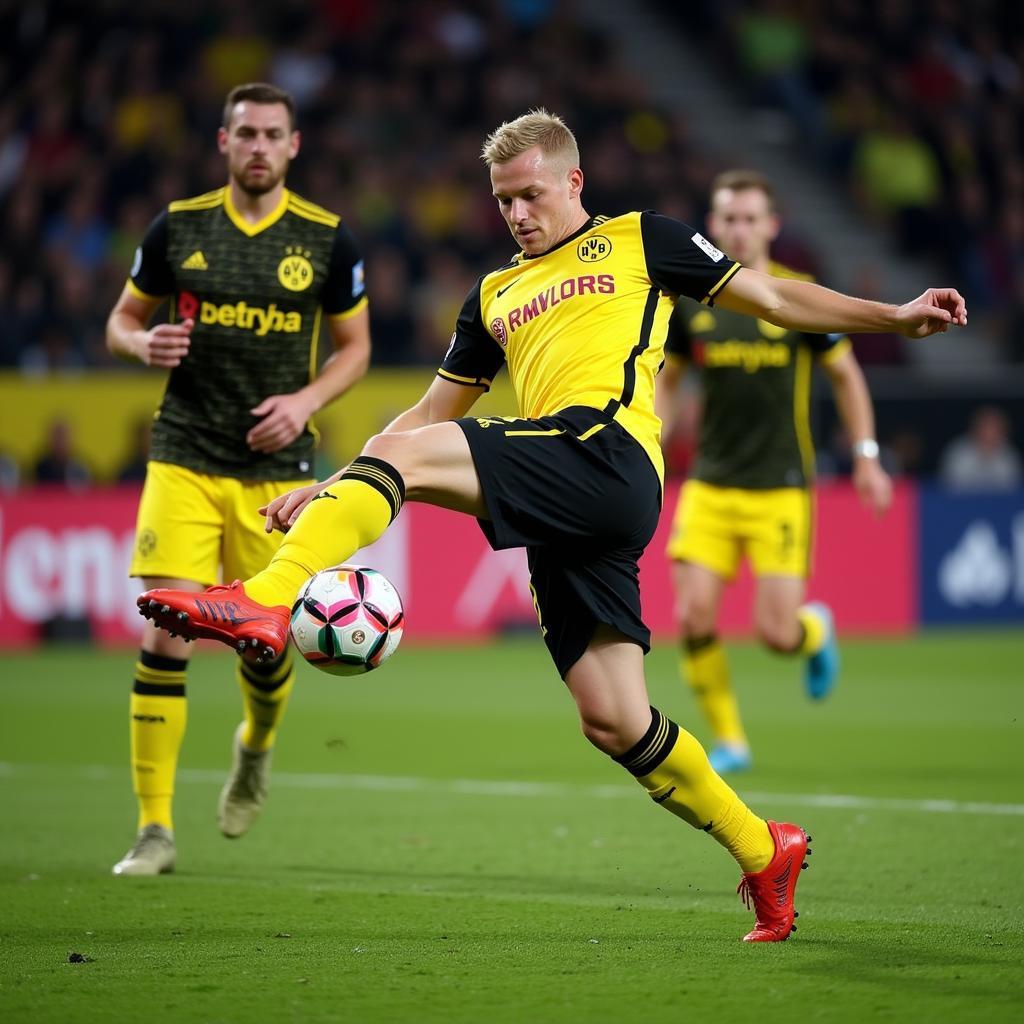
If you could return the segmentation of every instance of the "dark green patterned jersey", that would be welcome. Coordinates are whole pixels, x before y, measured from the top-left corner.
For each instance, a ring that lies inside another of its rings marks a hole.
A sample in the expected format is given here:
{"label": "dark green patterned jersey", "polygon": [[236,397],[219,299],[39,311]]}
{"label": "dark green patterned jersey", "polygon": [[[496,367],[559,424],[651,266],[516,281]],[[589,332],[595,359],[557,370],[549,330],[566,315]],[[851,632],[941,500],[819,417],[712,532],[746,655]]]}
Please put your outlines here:
{"label": "dark green patterned jersey", "polygon": [[[681,298],[673,312],[666,341],[667,358],[682,358],[700,367],[704,403],[697,454],[691,477],[717,486],[756,489],[808,486],[813,478],[814,453],[809,421],[809,403],[813,360],[833,360],[849,349],[849,342],[841,335],[808,334],[779,327],[759,319],[717,308],[711,309]],[[810,279],[773,262],[768,272],[779,277]]]}
{"label": "dark green patterned jersey", "polygon": [[285,190],[278,207],[255,225],[244,220],[233,206],[228,187],[204,195],[171,203],[153,222],[137,252],[128,287],[141,298],[170,297],[172,319],[194,318],[189,354],[171,371],[153,430],[150,458],[202,472],[248,479],[288,480],[311,475],[315,437],[309,424],[287,448],[270,454],[251,451],[245,441],[248,431],[260,421],[250,411],[270,395],[292,393],[304,387],[317,372],[316,346],[322,318],[354,316],[365,304],[362,258],[352,237],[337,216]]}

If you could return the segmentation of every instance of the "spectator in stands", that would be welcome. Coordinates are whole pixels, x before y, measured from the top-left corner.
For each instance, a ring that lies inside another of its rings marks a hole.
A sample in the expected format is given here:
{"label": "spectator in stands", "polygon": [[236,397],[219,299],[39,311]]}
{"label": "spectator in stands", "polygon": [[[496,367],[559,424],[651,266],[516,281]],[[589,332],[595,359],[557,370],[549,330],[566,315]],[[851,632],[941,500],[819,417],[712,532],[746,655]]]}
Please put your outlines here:
{"label": "spectator in stands", "polygon": [[58,419],[53,421],[49,430],[46,448],[34,465],[32,476],[37,483],[46,484],[61,484],[73,489],[84,487],[89,483],[91,475],[86,465],[74,456],[70,423],[63,419]]}
{"label": "spectator in stands", "polygon": [[959,491],[1010,491],[1022,484],[1021,458],[1011,442],[1009,420],[1002,410],[994,406],[984,406],[976,411],[972,418],[968,434],[953,440],[943,455],[940,471],[940,479],[947,488]]}

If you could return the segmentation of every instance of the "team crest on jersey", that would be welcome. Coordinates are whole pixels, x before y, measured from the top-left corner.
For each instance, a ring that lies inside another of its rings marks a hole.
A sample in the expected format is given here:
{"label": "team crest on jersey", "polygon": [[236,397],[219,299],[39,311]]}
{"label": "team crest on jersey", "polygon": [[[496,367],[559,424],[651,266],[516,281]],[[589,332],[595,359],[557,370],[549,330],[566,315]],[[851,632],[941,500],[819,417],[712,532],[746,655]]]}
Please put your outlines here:
{"label": "team crest on jersey", "polygon": [[609,256],[612,250],[612,244],[606,236],[600,235],[593,235],[585,238],[579,242],[577,250],[578,258],[582,261],[591,263],[600,261]]}
{"label": "team crest on jersey", "polygon": [[493,319],[490,325],[490,330],[492,334],[498,342],[504,349],[507,345],[507,334],[504,322],[500,317]]}
{"label": "team crest on jersey", "polygon": [[305,291],[312,283],[314,274],[312,265],[309,259],[311,252],[299,246],[287,246],[286,255],[279,265],[277,273],[279,282],[287,289],[291,291]]}

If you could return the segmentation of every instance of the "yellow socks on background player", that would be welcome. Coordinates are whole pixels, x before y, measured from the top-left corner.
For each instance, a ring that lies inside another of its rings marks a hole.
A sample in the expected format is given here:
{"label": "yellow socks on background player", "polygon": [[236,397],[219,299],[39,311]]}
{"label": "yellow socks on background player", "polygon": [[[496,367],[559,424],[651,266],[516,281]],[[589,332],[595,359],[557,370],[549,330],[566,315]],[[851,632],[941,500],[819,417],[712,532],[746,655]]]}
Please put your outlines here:
{"label": "yellow socks on background player", "polygon": [[236,667],[236,677],[242,692],[245,711],[245,725],[241,737],[242,744],[250,750],[262,752],[272,748],[276,735],[276,730],[282,718],[294,685],[296,674],[290,653],[286,653],[275,662],[264,665],[251,664],[239,658]]}
{"label": "yellow socks on background player", "polygon": [[765,822],[754,814],[737,795],[712,769],[703,749],[695,738],[652,707],[652,720],[648,731],[632,748],[613,759],[629,771],[647,791],[654,801],[695,827],[708,832],[734,856],[744,873],[763,871],[775,854],[774,842]]}
{"label": "yellow socks on background player", "polygon": [[737,701],[732,690],[728,662],[723,648],[716,634],[690,638],[684,641],[680,667],[682,676],[690,685],[700,708],[718,742],[747,747],[748,741],[741,720]]}
{"label": "yellow socks on background player", "polygon": [[804,636],[801,644],[796,653],[806,656],[814,655],[821,650],[825,643],[827,632],[827,627],[826,623],[817,610],[809,605],[802,605],[797,612],[797,618],[803,628]]}
{"label": "yellow socks on background player", "polygon": [[404,481],[395,468],[383,460],[361,455],[354,460],[338,481],[324,488],[305,508],[289,531],[267,568],[245,583],[246,594],[255,601],[266,606],[285,605],[290,607],[298,591],[310,576],[321,569],[343,562],[360,549],[379,538],[398,514],[405,499]]}
{"label": "yellow socks on background player", "polygon": [[154,823],[173,831],[172,806],[176,766],[187,720],[185,685],[187,662],[141,651],[135,669],[133,688],[130,700],[130,732],[133,787],[139,801],[139,828]]}

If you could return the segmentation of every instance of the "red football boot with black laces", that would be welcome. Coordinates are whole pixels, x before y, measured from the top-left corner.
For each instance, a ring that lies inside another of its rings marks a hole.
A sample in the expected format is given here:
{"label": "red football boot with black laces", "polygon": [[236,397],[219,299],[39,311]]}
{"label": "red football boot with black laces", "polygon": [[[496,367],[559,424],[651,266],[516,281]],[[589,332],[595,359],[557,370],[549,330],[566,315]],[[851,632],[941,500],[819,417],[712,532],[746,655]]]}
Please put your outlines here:
{"label": "red football boot with black laces", "polygon": [[811,838],[798,825],[766,821],[775,844],[775,854],[766,868],[759,872],[743,874],[738,890],[746,906],[755,910],[756,919],[754,929],[743,937],[745,942],[784,942],[797,929],[793,919],[799,915],[794,909],[794,893],[802,870],[808,866],[805,857],[810,855],[809,845]]}
{"label": "red football boot with black laces", "polygon": [[200,638],[217,640],[232,647],[242,656],[258,663],[274,660],[283,653],[288,642],[290,611],[286,606],[267,607],[252,600],[246,595],[243,584],[238,579],[229,586],[217,585],[200,592],[192,592],[161,588],[144,592],[136,600],[141,614],[172,635],[179,635],[189,640]]}

